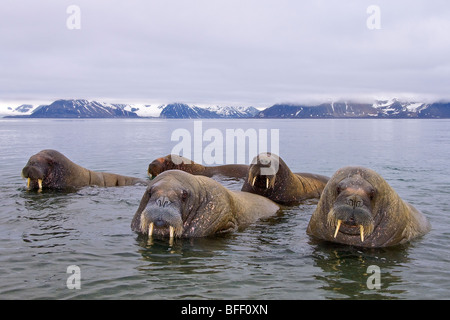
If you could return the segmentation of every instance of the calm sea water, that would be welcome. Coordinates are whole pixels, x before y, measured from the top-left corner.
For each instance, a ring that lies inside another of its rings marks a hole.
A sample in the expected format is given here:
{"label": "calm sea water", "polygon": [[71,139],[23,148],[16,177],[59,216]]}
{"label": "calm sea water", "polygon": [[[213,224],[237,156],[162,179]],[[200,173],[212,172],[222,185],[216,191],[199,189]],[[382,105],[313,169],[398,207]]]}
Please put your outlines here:
{"label": "calm sea water", "polygon": [[[185,128],[194,135],[194,121],[186,120],[0,120],[0,283],[0,298],[9,299],[310,299],[450,299],[450,120],[210,120],[201,122],[203,131],[213,127],[225,135],[226,129],[278,129],[280,140],[279,153],[293,171],[318,173],[330,176],[339,168],[348,165],[362,165],[378,171],[403,198],[413,204],[427,216],[433,228],[429,234],[407,245],[385,249],[367,250],[313,241],[306,234],[306,228],[317,201],[310,201],[284,211],[275,217],[258,222],[244,230],[230,235],[197,239],[178,239],[171,245],[168,240],[156,239],[150,243],[130,230],[130,223],[145,189],[141,186],[110,188],[87,187],[71,193],[53,192],[27,192],[20,172],[30,156],[45,148],[57,149],[78,164],[93,170],[106,171],[145,178],[147,166],[151,160],[169,153],[177,143],[170,140],[175,129]],[[81,272],[81,289],[68,289],[66,283],[69,276],[67,267],[77,265]],[[367,268],[372,265],[380,267],[381,289],[369,289]],[[243,181],[215,178],[230,189],[239,190]]]}

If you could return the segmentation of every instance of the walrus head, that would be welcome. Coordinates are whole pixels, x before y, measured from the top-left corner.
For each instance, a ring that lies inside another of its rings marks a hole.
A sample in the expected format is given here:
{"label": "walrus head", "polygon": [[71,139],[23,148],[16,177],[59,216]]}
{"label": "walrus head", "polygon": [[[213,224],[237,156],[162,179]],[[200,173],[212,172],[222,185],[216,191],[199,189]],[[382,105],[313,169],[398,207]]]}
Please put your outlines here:
{"label": "walrus head", "polygon": [[[279,171],[280,167],[280,161],[283,165],[285,163],[276,155],[269,152],[265,153],[262,153],[255,157],[250,165],[248,174],[247,181],[255,191],[259,191],[258,193],[263,195],[273,189],[275,185]],[[280,175],[278,175],[278,179],[281,179]]]}
{"label": "walrus head", "polygon": [[374,228],[374,218],[372,214],[372,201],[376,195],[377,191],[371,184],[360,175],[356,174],[348,177],[339,182],[336,187],[336,198],[334,203],[327,216],[327,223],[335,230],[333,235],[335,239],[339,231],[346,237],[360,236],[361,242],[364,242],[364,237],[370,235]]}
{"label": "walrus head", "polygon": [[65,156],[54,150],[42,150],[42,151],[32,156],[22,170],[22,177],[27,179],[27,190],[41,190],[45,187],[54,188],[62,188],[63,186],[61,182],[64,175],[63,169],[58,161],[58,159]]}
{"label": "walrus head", "polygon": [[165,158],[158,158],[151,162],[148,167],[148,176],[149,176],[151,180],[161,173],[166,170],[165,168],[167,164],[164,162],[166,162]]}
{"label": "walrus head", "polygon": [[[236,229],[236,219],[224,210],[229,201],[226,194],[219,194],[219,189],[223,187],[218,184],[209,185],[206,177],[197,176],[178,170],[169,170],[158,175],[152,182],[147,189],[136,212],[131,225],[132,230],[153,237],[201,237],[216,233],[222,233]],[[208,198],[215,196],[213,200]]]}
{"label": "walrus head", "polygon": [[180,170],[191,173],[194,173],[202,169],[202,166],[189,159],[175,154],[172,154],[156,159],[149,164],[148,171],[148,175],[151,180],[163,172],[169,170]]}
{"label": "walrus head", "polygon": [[430,225],[424,216],[412,206],[404,201],[400,197],[380,175],[374,171],[363,167],[345,167],[338,170],[331,178],[324,189],[318,204],[310,219],[307,229],[307,233],[319,239],[362,247],[385,247],[405,242],[419,235],[424,234],[430,230]]}

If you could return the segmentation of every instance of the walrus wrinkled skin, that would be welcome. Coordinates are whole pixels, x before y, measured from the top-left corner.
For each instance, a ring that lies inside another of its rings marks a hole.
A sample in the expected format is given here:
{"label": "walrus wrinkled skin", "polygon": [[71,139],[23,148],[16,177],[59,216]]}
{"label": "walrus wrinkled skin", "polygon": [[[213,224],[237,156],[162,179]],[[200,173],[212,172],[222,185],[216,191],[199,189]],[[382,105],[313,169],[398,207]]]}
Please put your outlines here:
{"label": "walrus wrinkled skin", "polygon": [[405,243],[426,233],[432,228],[426,218],[413,206],[402,200],[399,196],[381,176],[374,171],[363,167],[344,167],[336,172],[331,178],[325,188],[316,209],[311,216],[307,231],[309,235],[323,240],[361,247],[386,247]]}
{"label": "walrus wrinkled skin", "polygon": [[196,175],[200,175],[210,177],[217,175],[234,178],[243,178],[246,176],[249,166],[247,165],[234,164],[213,166],[203,166],[187,158],[177,155],[172,154],[154,160],[149,165],[148,170],[148,174],[151,179],[165,171],[175,169],[184,171]]}
{"label": "walrus wrinkled skin", "polygon": [[252,163],[249,168],[248,173],[241,191],[258,194],[268,198],[275,202],[285,205],[295,205],[307,199],[319,198],[329,178],[325,176],[307,173],[293,173],[282,159],[278,155],[271,153],[262,153],[253,159]]}
{"label": "walrus wrinkled skin", "polygon": [[57,189],[75,188],[87,186],[100,186],[105,187],[133,185],[141,183],[147,185],[147,181],[137,178],[110,173],[91,171],[76,164],[70,160],[57,150],[43,150],[31,157],[26,165],[22,170],[22,175],[27,181],[27,186],[28,190]]}
{"label": "walrus wrinkled skin", "polygon": [[197,176],[178,170],[169,170],[160,174],[151,182],[143,196],[131,224],[131,229],[136,232],[154,237],[186,238],[210,236],[216,234],[232,232],[242,228],[262,218],[271,216],[277,213],[279,206],[270,200],[260,196],[239,191],[230,191],[215,180],[202,176]]}

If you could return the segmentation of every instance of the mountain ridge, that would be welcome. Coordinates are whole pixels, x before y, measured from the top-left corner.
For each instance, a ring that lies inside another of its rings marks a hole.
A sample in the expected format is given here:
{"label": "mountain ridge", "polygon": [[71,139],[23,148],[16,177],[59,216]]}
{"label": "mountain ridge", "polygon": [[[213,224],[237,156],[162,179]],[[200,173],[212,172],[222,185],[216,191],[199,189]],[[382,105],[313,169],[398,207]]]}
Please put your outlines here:
{"label": "mountain ridge", "polygon": [[214,119],[241,118],[310,119],[359,118],[450,118],[450,102],[437,102],[429,103],[404,101],[394,98],[392,99],[377,100],[372,103],[360,103],[342,100],[311,105],[290,103],[278,103],[262,110],[253,107],[233,106],[211,106],[201,107],[178,102],[166,104],[146,104],[142,105],[130,104],[116,104],[80,99],[59,99],[48,105],[42,105],[34,106],[26,103],[15,108],[8,107],[8,118],[128,118],[150,118],[183,119]]}

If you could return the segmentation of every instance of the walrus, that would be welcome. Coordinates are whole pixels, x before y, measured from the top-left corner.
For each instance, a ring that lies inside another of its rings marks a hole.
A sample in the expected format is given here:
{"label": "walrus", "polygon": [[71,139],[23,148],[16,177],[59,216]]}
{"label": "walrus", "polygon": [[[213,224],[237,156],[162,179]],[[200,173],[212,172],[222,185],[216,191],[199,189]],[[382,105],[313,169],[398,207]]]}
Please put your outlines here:
{"label": "walrus", "polygon": [[421,213],[410,204],[402,200],[389,184],[375,171],[362,167],[345,167],[340,169],[331,177],[324,190],[317,206],[310,219],[307,229],[307,234],[323,240],[362,247],[386,247],[406,243],[412,239],[425,234],[431,229],[431,225]]}
{"label": "walrus", "polygon": [[237,191],[230,191],[212,178],[191,174],[178,170],[170,170],[162,173],[152,180],[142,198],[139,206],[131,222],[131,230],[152,237],[186,238],[201,237],[232,232],[243,228],[259,219],[271,216],[277,213],[279,206],[270,200],[258,195]]}
{"label": "walrus", "polygon": [[61,153],[55,150],[48,149],[41,151],[30,157],[26,165],[22,170],[22,177],[27,179],[27,189],[32,190],[77,188],[87,186],[100,186],[104,187],[133,185],[141,183],[147,185],[146,181],[138,178],[103,172],[98,172],[86,169],[74,163]]}
{"label": "walrus", "polygon": [[171,170],[175,169],[184,171],[196,175],[211,177],[215,175],[220,175],[233,178],[243,178],[246,176],[249,166],[241,164],[233,164],[213,166],[204,166],[184,157],[173,154],[172,154],[156,159],[149,164],[148,170],[148,174],[151,179],[155,177],[159,174],[167,170]]}
{"label": "walrus", "polygon": [[268,198],[278,203],[285,205],[295,205],[307,199],[320,198],[321,193],[330,178],[322,175],[307,173],[293,173],[282,159],[277,155],[269,152],[260,154],[254,158],[250,166],[244,183],[241,190],[247,192],[258,194]]}

